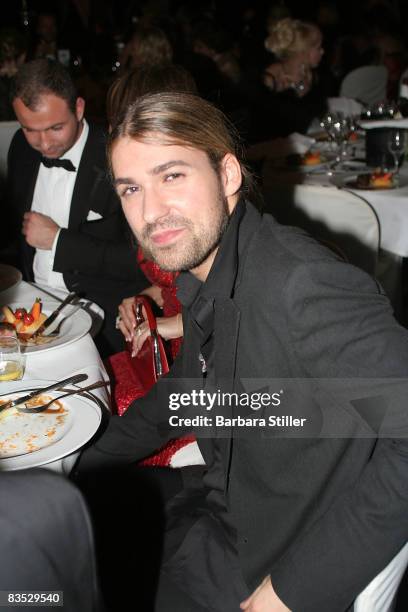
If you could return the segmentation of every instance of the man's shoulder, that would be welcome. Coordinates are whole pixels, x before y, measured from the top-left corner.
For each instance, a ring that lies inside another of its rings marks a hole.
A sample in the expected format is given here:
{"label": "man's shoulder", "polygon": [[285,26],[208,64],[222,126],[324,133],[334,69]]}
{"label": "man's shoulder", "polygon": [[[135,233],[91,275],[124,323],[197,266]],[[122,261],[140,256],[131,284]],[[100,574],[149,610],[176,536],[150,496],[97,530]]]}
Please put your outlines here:
{"label": "man's shoulder", "polygon": [[243,284],[246,288],[251,288],[255,291],[258,287],[271,288],[275,291],[283,291],[285,287],[299,282],[313,284],[319,279],[327,278],[338,281],[342,284],[366,286],[373,290],[377,291],[377,285],[373,286],[373,281],[364,271],[347,263],[326,245],[318,241],[305,231],[296,227],[281,225],[270,213],[264,213],[259,223],[252,233],[246,249],[241,258],[237,285]]}
{"label": "man's shoulder", "polygon": [[19,128],[15,133],[11,141],[9,151],[9,157],[17,156],[16,157],[24,156],[25,158],[30,157],[37,160],[40,156],[28,143],[26,138],[21,128]]}
{"label": "man's shoulder", "polygon": [[269,213],[264,213],[257,234],[256,238],[253,242],[253,252],[266,255],[274,260],[278,259],[284,266],[301,264],[308,261],[334,260],[338,259],[336,254],[301,228],[281,224]]}
{"label": "man's shoulder", "polygon": [[92,155],[93,163],[99,165],[106,166],[106,143],[107,135],[105,130],[100,125],[89,123],[89,131],[82,155],[87,157]]}

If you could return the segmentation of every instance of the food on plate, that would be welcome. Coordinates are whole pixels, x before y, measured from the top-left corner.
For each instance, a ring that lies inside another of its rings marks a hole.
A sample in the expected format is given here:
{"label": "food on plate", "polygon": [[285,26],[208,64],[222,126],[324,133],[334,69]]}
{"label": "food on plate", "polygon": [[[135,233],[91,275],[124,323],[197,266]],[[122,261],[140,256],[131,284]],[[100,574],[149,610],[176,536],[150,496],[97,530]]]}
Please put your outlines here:
{"label": "food on plate", "polygon": [[304,154],[291,154],[287,156],[287,161],[288,165],[293,166],[314,166],[323,163],[323,160],[320,151],[309,151]]}
{"label": "food on plate", "polygon": [[310,151],[301,156],[302,160],[301,163],[304,165],[316,165],[321,163],[322,162],[321,155],[319,151]]}
{"label": "food on plate", "polygon": [[382,172],[381,170],[377,170],[370,174],[363,174],[358,176],[356,180],[356,187],[363,189],[385,189],[394,187],[393,174],[392,172]]}
{"label": "food on plate", "polygon": [[[30,414],[19,412],[17,407],[7,408],[0,414],[0,458],[10,457],[33,452],[54,443],[62,438],[68,426],[69,409],[61,401],[57,400],[43,412]],[[43,404],[53,398],[48,395],[41,395],[26,402],[26,407],[34,407]],[[0,406],[14,397],[0,398]]]}
{"label": "food on plate", "polygon": [[47,317],[42,311],[42,304],[40,298],[37,298],[29,311],[22,307],[18,308],[14,311],[8,306],[3,306],[2,309],[3,317],[6,322],[14,326],[18,334],[22,334],[31,335],[35,333],[39,327],[43,324]]}
{"label": "food on plate", "polygon": [[35,333],[45,321],[48,317],[42,311],[42,303],[39,297],[37,298],[31,308],[28,310],[22,307],[17,308],[13,311],[9,306],[2,306],[3,321],[13,326],[15,329],[21,342],[28,344],[42,344],[51,341],[52,339],[41,335],[33,337]]}

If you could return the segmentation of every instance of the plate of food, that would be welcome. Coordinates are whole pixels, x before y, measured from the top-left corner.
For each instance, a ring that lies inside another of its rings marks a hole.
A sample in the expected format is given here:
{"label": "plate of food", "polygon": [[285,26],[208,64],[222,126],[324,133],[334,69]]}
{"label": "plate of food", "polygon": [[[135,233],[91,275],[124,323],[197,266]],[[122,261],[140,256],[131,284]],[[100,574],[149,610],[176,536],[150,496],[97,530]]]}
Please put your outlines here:
{"label": "plate of food", "polygon": [[342,186],[346,188],[360,190],[389,190],[404,186],[407,184],[406,180],[401,183],[401,178],[396,179],[394,172],[388,172],[377,170],[372,171],[374,172],[366,172],[342,179]]}
{"label": "plate of food", "polygon": [[16,268],[10,265],[0,263],[0,291],[4,291],[13,287],[20,283],[22,279],[22,275],[20,271]]}
{"label": "plate of food", "polygon": [[[4,410],[5,416],[0,411],[0,470],[14,470],[40,466],[62,458],[74,452],[83,446],[97,431],[101,422],[102,415],[101,408],[89,394],[74,395],[58,400],[43,412],[31,414],[20,412],[16,409]],[[14,390],[0,396],[0,405],[25,394],[34,389],[48,386],[51,381],[30,381],[30,388],[21,381],[14,384]],[[61,394],[59,391],[52,391],[30,400],[27,405],[39,405]]]}
{"label": "plate of food", "polygon": [[51,313],[59,306],[60,302],[44,301],[38,298],[32,304],[12,303],[3,306],[0,310],[0,322],[6,322],[15,327],[23,352],[32,353],[56,349],[60,346],[72,343],[86,334],[91,328],[92,320],[89,314],[77,305],[66,305],[51,326],[42,333],[38,333],[39,329]]}
{"label": "plate of food", "polygon": [[312,150],[314,151],[309,151],[303,154],[296,154],[298,153],[289,154],[286,158],[286,167],[297,171],[308,172],[320,168],[324,167],[328,161],[327,157],[317,150]]}

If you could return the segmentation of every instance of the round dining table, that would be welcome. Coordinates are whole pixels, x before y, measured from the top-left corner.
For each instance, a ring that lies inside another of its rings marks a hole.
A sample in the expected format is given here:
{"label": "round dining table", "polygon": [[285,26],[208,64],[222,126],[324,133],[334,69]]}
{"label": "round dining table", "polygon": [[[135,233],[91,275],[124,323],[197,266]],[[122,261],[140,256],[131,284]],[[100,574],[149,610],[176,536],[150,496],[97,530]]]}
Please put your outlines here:
{"label": "round dining table", "polygon": [[[80,448],[96,434],[103,419],[110,410],[109,379],[106,370],[91,336],[88,332],[91,326],[89,314],[76,318],[74,313],[71,318],[76,323],[71,325],[72,331],[65,338],[63,333],[57,342],[41,346],[32,351],[23,349],[24,375],[20,381],[0,381],[0,396],[6,396],[18,391],[44,387],[53,382],[65,379],[77,373],[87,374],[88,379],[79,386],[85,387],[99,381],[105,381],[106,385],[78,397],[77,408],[73,414],[73,423],[66,437],[44,449],[37,450],[24,456],[12,458],[0,458],[0,470],[14,470],[40,466],[65,474],[70,472],[77,458]],[[44,304],[56,304],[62,300],[32,284],[21,280],[8,288],[0,292],[0,307],[10,304],[17,304],[27,308],[33,303],[36,298],[41,298]],[[78,326],[77,320],[82,321]]]}
{"label": "round dining table", "polygon": [[[333,153],[327,156],[330,162],[315,167],[311,166],[295,169],[285,164],[285,160],[279,157],[279,149],[272,147],[266,149],[275,153],[265,157],[262,169],[263,190],[267,198],[269,192],[273,193],[274,186],[278,184],[294,184],[298,183],[319,185],[351,191],[368,202],[376,213],[380,227],[380,248],[396,257],[404,258],[408,257],[408,162],[403,164],[399,172],[399,186],[388,189],[359,189],[355,188],[353,179],[358,175],[359,171],[366,171],[364,162],[365,158],[365,139],[361,134],[359,140],[350,148],[351,154],[349,167],[344,170],[336,170],[332,165]],[[316,142],[311,145],[309,138],[308,146],[321,151],[323,156],[327,153],[329,146],[327,142]],[[280,150],[287,151],[282,145]]]}

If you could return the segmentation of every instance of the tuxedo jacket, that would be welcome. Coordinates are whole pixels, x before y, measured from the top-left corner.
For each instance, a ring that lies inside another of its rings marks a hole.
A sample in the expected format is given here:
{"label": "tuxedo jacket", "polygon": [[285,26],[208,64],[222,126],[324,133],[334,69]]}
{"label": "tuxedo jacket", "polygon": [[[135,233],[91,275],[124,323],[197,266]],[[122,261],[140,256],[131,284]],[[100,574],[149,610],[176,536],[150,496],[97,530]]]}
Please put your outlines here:
{"label": "tuxedo jacket", "polygon": [[[375,432],[349,398],[363,399],[361,406],[374,416],[385,391],[371,390],[367,379],[406,380],[408,372],[408,332],[395,322],[388,300],[374,279],[355,267],[345,263],[300,230],[279,225],[270,215],[262,216],[247,203],[237,236],[230,236],[231,224],[224,236],[201,295],[214,301],[214,370],[220,389],[227,392],[248,389],[282,393],[280,409],[266,408],[265,413],[309,417],[304,435],[295,436],[290,428],[278,431],[271,428],[249,437],[232,429],[222,434],[226,502],[237,533],[237,546],[242,573],[250,590],[255,588],[270,573],[275,590],[290,610],[343,612],[379,571],[384,567],[408,539],[408,431],[405,389],[388,397],[396,416],[383,437]],[[150,453],[181,431],[170,427],[169,416],[190,413],[182,406],[177,413],[169,411],[169,394],[195,388],[197,349],[190,341],[193,322],[191,308],[183,312],[185,334],[183,350],[168,376],[160,380],[146,397],[133,403],[123,417],[112,417],[105,433],[82,457],[78,470],[93,471],[107,465],[129,463]],[[206,287],[215,268],[218,275],[218,292],[206,296]],[[195,431],[204,458],[209,444],[204,428]],[[319,380],[332,379],[340,386],[331,394]],[[350,395],[340,392],[350,384]],[[351,382],[358,381],[356,394]]]}
{"label": "tuxedo jacket", "polygon": [[[136,246],[132,244],[128,227],[122,212],[119,199],[110,184],[107,173],[104,131],[90,124],[89,134],[82,155],[71,201],[68,228],[61,230],[57,243],[54,262],[54,270],[62,273],[68,289],[99,304],[106,312],[110,335],[115,336],[113,321],[118,305],[123,298],[137,293],[147,286],[147,282],[136,261]],[[8,191],[7,207],[12,210],[14,231],[20,234],[23,214],[31,209],[34,191],[42,156],[27,143],[22,130],[18,130],[11,143],[8,158]],[[33,259],[35,251],[22,237],[20,244],[20,265],[26,280],[33,280]],[[101,218],[87,220],[90,212],[98,213]]]}

